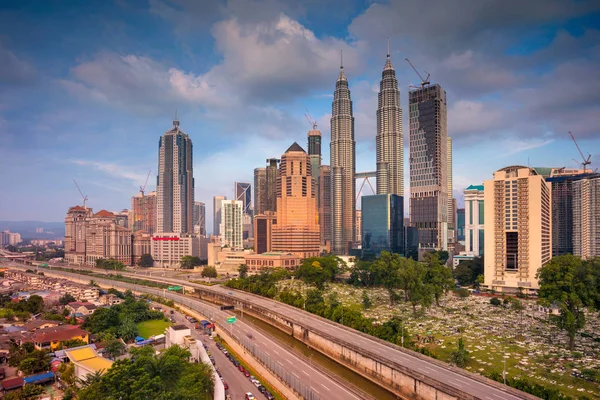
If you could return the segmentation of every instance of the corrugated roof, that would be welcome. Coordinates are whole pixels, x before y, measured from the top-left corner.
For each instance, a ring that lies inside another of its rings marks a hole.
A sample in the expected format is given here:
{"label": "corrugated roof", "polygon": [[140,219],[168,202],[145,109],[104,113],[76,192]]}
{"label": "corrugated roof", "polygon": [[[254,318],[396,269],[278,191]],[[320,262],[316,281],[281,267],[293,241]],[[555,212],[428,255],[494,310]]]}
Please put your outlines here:
{"label": "corrugated roof", "polygon": [[69,351],[68,353],[69,357],[72,361],[80,361],[91,358],[96,357],[96,355],[94,351],[89,347],[84,347],[86,348],[81,348]]}
{"label": "corrugated roof", "polygon": [[81,361],[80,364],[87,369],[94,371],[99,371],[106,370],[110,369],[112,365],[112,361],[97,356],[93,358]]}

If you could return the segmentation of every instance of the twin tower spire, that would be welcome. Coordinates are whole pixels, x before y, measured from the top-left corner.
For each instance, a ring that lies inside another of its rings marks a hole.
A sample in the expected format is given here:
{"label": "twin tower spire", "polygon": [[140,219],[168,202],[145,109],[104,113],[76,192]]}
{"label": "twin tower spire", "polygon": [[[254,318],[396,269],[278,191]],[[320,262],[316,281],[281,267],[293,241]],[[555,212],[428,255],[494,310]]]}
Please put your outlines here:
{"label": "twin tower spire", "polygon": [[[343,52],[341,52],[340,72],[336,84],[332,106],[330,156],[331,197],[332,217],[332,251],[336,254],[348,254],[356,237],[356,200],[355,196],[356,150],[353,109],[350,91],[343,67]],[[402,111],[400,107],[400,94],[394,68],[390,59],[389,40],[386,64],[383,69],[378,102],[376,143],[377,151],[377,194],[395,194],[404,196],[404,140],[402,130]]]}

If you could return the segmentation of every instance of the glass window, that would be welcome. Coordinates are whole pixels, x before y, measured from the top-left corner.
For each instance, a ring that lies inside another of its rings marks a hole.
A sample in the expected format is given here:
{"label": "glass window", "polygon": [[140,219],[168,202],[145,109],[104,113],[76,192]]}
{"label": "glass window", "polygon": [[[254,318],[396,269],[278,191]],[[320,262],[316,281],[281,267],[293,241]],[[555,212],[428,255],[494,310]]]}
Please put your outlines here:
{"label": "glass window", "polygon": [[482,225],[484,224],[484,202],[483,200],[479,200],[479,224]]}

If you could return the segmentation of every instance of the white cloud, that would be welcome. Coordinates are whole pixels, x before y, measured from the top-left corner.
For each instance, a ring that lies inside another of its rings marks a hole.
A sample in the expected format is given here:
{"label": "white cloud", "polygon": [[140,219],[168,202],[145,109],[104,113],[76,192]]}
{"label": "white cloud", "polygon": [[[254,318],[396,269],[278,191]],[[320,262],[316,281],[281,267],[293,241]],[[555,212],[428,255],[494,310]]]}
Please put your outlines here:
{"label": "white cloud", "polygon": [[141,185],[146,181],[147,173],[138,172],[134,171],[135,167],[125,166],[114,163],[101,162],[86,160],[76,159],[69,162],[79,166],[90,167],[95,170],[102,172],[114,178],[128,180],[137,185]]}
{"label": "white cloud", "polygon": [[502,148],[507,149],[501,153],[501,157],[505,157],[526,151],[542,147],[554,142],[554,139],[537,139],[510,139],[503,142],[501,146]]}

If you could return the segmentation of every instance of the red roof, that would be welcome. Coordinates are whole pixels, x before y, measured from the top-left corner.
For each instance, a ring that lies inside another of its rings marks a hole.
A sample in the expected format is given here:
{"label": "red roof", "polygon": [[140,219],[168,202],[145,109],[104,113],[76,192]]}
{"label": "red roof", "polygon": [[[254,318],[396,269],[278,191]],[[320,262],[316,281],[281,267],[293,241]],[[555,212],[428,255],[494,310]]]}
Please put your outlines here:
{"label": "red roof", "polygon": [[70,210],[75,211],[83,211],[87,210],[85,208],[78,205],[71,207]]}
{"label": "red roof", "polygon": [[114,215],[113,213],[106,210],[102,210],[93,215],[95,216],[100,217],[114,217]]}
{"label": "red roof", "polygon": [[3,389],[7,390],[19,388],[23,386],[24,384],[24,379],[20,377],[15,377],[17,378],[13,378],[7,379],[1,382],[0,383]]}
{"label": "red roof", "polygon": [[[84,336],[88,334],[88,332],[82,329],[77,326],[63,326],[61,327],[49,328],[41,330],[34,334],[32,338],[35,343],[52,342],[71,340],[71,339]],[[61,328],[63,329],[56,329]]]}

